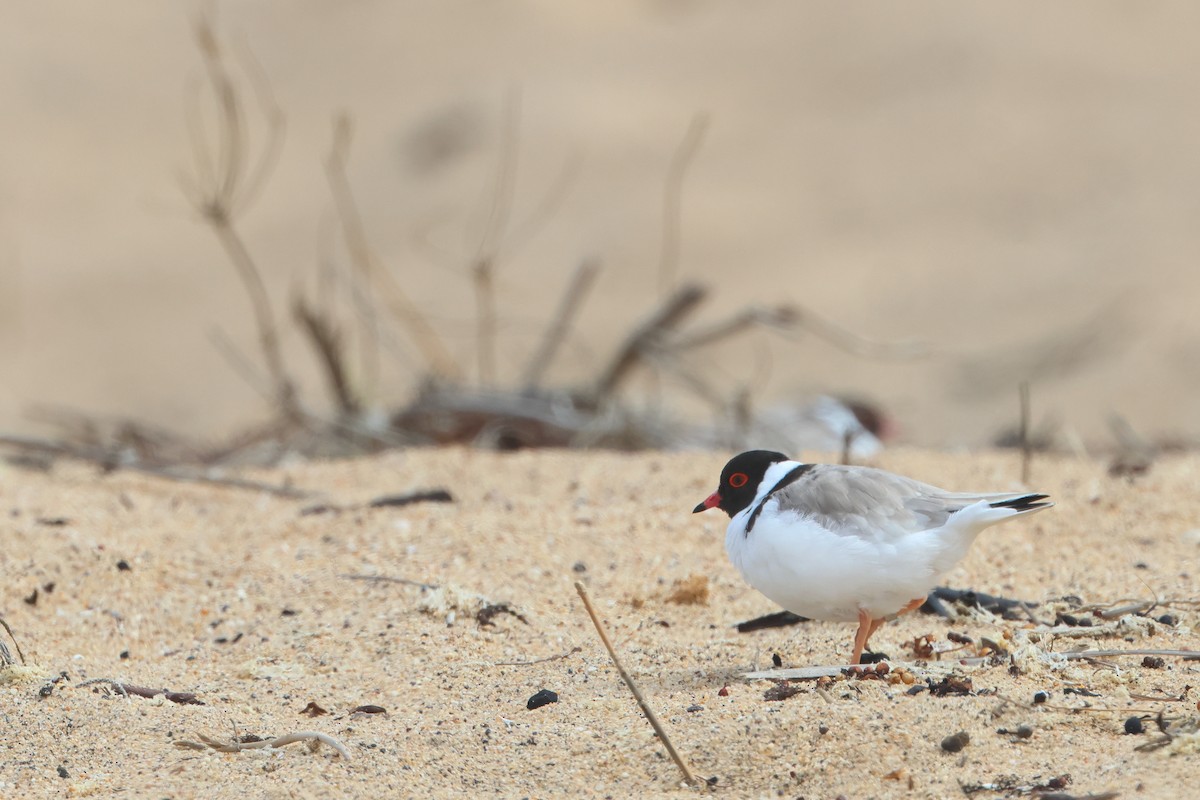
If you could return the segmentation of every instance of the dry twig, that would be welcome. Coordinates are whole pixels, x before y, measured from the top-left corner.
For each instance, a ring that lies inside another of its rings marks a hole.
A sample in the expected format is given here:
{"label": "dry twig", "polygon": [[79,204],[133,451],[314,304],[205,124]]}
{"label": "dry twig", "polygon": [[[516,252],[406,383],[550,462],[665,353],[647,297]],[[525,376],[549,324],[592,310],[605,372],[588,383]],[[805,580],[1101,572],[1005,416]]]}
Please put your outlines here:
{"label": "dry twig", "polygon": [[264,492],[278,496],[296,499],[312,497],[313,492],[248,479],[212,476],[202,471],[178,466],[160,466],[135,463],[126,463],[116,454],[101,450],[92,450],[51,441],[6,435],[0,435],[0,446],[7,446],[71,458],[97,465],[106,470],[121,469],[140,473],[167,480],[220,487]]}
{"label": "dry twig", "polygon": [[150,688],[116,681],[112,679],[102,678],[97,678],[78,683],[75,688],[81,688],[94,685],[104,685],[109,687],[118,694],[127,699],[131,696],[136,696],[146,698],[153,698],[161,694],[168,701],[183,705],[205,705],[195,693],[185,692],[176,692],[165,689]]}
{"label": "dry twig", "polygon": [[528,666],[560,660],[567,658],[576,653],[581,652],[582,648],[578,646],[574,646],[570,651],[563,653],[526,661],[514,661],[494,662],[493,666]]}
{"label": "dry twig", "polygon": [[687,171],[698,152],[708,128],[708,115],[699,112],[693,118],[687,130],[672,156],[664,183],[663,206],[663,230],[662,249],[659,266],[659,291],[664,297],[675,284],[678,270],[680,246],[682,184]]}
{"label": "dry twig", "polygon": [[215,153],[205,140],[206,132],[197,109],[193,114],[191,126],[195,176],[180,175],[181,188],[195,209],[212,229],[238,273],[250,301],[257,326],[260,345],[272,383],[274,399],[285,416],[294,416],[298,411],[295,388],[285,368],[279,337],[266,288],[260,270],[235,224],[235,217],[246,209],[261,189],[276,162],[283,141],[284,119],[261,76],[247,70],[260,112],[267,123],[267,138],[256,156],[247,154],[249,135],[243,96],[226,65],[224,54],[211,19],[201,16],[195,23],[196,44],[204,61],[206,79],[216,107]]}
{"label": "dry twig", "polygon": [[577,581],[575,587],[601,639],[620,675],[633,694],[644,714],[671,757],[682,773],[686,783],[693,786],[698,784],[698,780],[692,775],[688,767],[676,750],[638,687],[622,664],[613,647],[582,583]]}
{"label": "dry twig", "polygon": [[327,382],[339,410],[344,416],[352,416],[360,410],[361,404],[350,388],[346,367],[342,334],[331,317],[311,305],[301,296],[296,296],[293,305],[293,315],[313,344],[325,373]]}
{"label": "dry twig", "polygon": [[601,373],[590,393],[596,403],[601,404],[609,399],[630,372],[655,349],[661,346],[665,334],[674,328],[705,299],[707,292],[702,286],[691,284],[681,287],[663,302],[653,313],[634,329],[619,348],[616,355]]}
{"label": "dry twig", "polygon": [[175,740],[174,745],[181,748],[195,750],[204,750],[211,749],[217,752],[234,753],[255,749],[276,748],[303,741],[325,744],[332,748],[345,760],[351,760],[351,753],[340,741],[324,733],[313,731],[299,731],[274,738],[244,741],[240,738],[228,743],[199,732],[200,743],[187,740]]}
{"label": "dry twig", "polygon": [[370,244],[363,221],[346,174],[352,130],[349,118],[342,116],[335,119],[333,141],[326,162],[326,175],[341,226],[344,242],[352,264],[364,284],[381,293],[389,311],[407,331],[414,344],[422,354],[429,369],[437,376],[454,380],[461,377],[461,370],[440,337],[383,262]]}
{"label": "dry twig", "polygon": [[569,327],[584,299],[594,283],[599,271],[599,264],[589,260],[580,264],[573,275],[560,301],[558,308],[544,334],[537,350],[529,362],[522,382],[528,394],[537,390],[545,371],[553,360],[566,337]]}
{"label": "dry twig", "polygon": [[[0,617],[0,624],[8,634],[13,643],[22,664],[27,663],[20,646],[7,621]],[[5,647],[0,653],[0,666],[7,666],[7,664],[12,663],[11,658]]]}
{"label": "dry twig", "polygon": [[1023,486],[1028,486],[1030,479],[1032,452],[1030,437],[1030,388],[1028,380],[1019,383],[1019,405],[1020,409],[1019,432],[1022,459],[1021,466],[1021,482]]}

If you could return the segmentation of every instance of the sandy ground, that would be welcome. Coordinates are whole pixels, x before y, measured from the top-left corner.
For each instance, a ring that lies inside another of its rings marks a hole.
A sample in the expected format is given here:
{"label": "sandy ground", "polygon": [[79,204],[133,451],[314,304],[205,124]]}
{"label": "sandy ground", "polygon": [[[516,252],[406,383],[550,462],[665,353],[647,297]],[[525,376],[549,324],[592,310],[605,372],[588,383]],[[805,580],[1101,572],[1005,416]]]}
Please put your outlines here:
{"label": "sandy ground", "polygon": [[[694,116],[707,114],[708,132],[683,181],[677,279],[704,281],[717,293],[701,314],[711,322],[752,303],[797,303],[866,336],[935,344],[929,359],[895,363],[855,358],[811,338],[784,344],[763,335],[696,356],[690,365],[730,395],[746,384],[763,403],[832,390],[876,397],[897,416],[907,441],[927,445],[979,444],[1014,419],[1017,381],[1032,379],[1036,409],[1093,440],[1107,438],[1106,417],[1118,411],[1147,436],[1200,432],[1200,338],[1197,204],[1200,54],[1193,42],[1200,10],[1194,3],[1063,2],[1043,5],[918,0],[906,3],[639,1],[596,4],[520,0],[405,3],[264,0],[215,4],[231,52],[252,51],[287,118],[287,138],[272,180],[237,221],[284,321],[298,288],[316,293],[318,264],[346,271],[322,168],[334,114],[348,113],[357,130],[349,172],[373,246],[440,332],[472,381],[477,373],[471,264],[480,251],[499,250],[497,375],[515,381],[573,267],[595,257],[604,270],[550,379],[563,384],[585,377],[659,297],[664,176]],[[189,26],[200,4],[11,1],[0,41],[0,430],[27,428],[31,408],[65,406],[219,437],[266,414],[262,400],[213,342],[215,330],[258,364],[247,300],[221,247],[183,202],[177,175],[193,168],[187,113],[202,71]],[[424,366],[396,326],[390,324],[377,371],[356,359],[355,380],[371,402],[391,408],[404,402]],[[514,182],[506,225],[485,236],[506,129],[505,98],[520,94]],[[313,407],[325,406],[314,360],[292,323],[284,322],[287,357]],[[549,214],[538,212],[565,171],[574,177]],[[363,341],[347,306],[338,306],[354,345]],[[260,120],[251,112],[250,149],[263,140]]]}
{"label": "sandy ground", "polygon": [[[724,517],[689,513],[711,489],[725,456],[526,452],[509,456],[445,449],[406,452],[350,462],[300,464],[255,476],[318,493],[303,501],[61,466],[46,474],[0,467],[0,613],[12,627],[32,668],[27,678],[7,673],[1,696],[0,786],[7,797],[247,798],[425,796],[690,796],[597,640],[572,585],[586,583],[620,652],[682,754],[718,797],[960,797],[959,782],[1035,786],[1069,773],[1076,795],[1116,790],[1122,797],[1180,798],[1194,786],[1197,741],[1177,740],[1169,751],[1135,752],[1152,735],[1123,735],[1123,720],[1140,713],[1195,719],[1200,666],[1174,657],[1155,670],[1128,656],[1103,664],[1065,664],[1044,655],[1079,648],[1200,648],[1195,607],[1166,605],[1151,612],[1176,616],[1174,626],[1135,616],[1077,638],[1026,622],[910,615],[884,627],[872,643],[899,662],[913,662],[907,643],[926,633],[943,649],[950,631],[1009,644],[1018,666],[957,667],[950,656],[913,670],[937,679],[950,671],[971,679],[971,695],[936,697],[877,680],[796,683],[800,692],[782,702],[763,699],[770,684],[741,678],[779,655],[785,666],[837,664],[848,655],[852,626],[822,622],[742,636],[732,625],[776,609],[742,582],[722,552]],[[1059,501],[1055,510],[987,532],[946,584],[1043,602],[1073,594],[1087,603],[1197,597],[1200,518],[1193,499],[1200,457],[1165,459],[1136,482],[1108,477],[1098,462],[1040,459],[1033,484]],[[905,450],[887,454],[881,466],[958,489],[1014,489],[1018,466],[1010,454],[947,455]],[[295,744],[272,753],[200,754],[175,747],[174,741],[236,732],[268,736],[315,729],[343,742],[352,759]],[[98,677],[197,694],[203,706],[114,696],[78,684]],[[445,486],[455,502],[371,509],[359,505],[383,494]],[[475,619],[481,598],[510,604],[525,620],[501,612],[486,627]],[[678,584],[692,580],[708,590],[701,603],[671,602]],[[544,687],[558,693],[559,702],[531,711],[525,701]],[[960,753],[943,752],[941,739],[963,730],[971,739]],[[386,576],[440,587],[349,579],[354,574]],[[1036,614],[1050,624],[1061,604],[1048,604]],[[330,713],[314,718],[301,713],[311,701]],[[370,703],[387,714],[355,715],[353,709]],[[996,733],[1031,726],[1028,740]],[[38,690],[54,675],[63,675],[46,698]],[[317,501],[342,508],[303,515]],[[1037,691],[1049,692],[1048,703],[1031,705]]]}

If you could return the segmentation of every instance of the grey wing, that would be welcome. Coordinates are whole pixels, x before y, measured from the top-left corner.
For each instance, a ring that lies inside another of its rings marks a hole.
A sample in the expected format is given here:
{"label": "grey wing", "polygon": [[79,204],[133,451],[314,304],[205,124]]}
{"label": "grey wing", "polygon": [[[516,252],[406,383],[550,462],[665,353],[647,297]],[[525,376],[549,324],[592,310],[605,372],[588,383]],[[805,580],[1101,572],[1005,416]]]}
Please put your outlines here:
{"label": "grey wing", "polygon": [[1010,494],[967,494],[953,493],[895,474],[873,468],[829,465],[818,465],[794,483],[781,489],[772,496],[780,511],[793,510],[812,518],[835,532],[877,541],[889,541],[914,532],[941,527],[953,513],[980,500],[995,501],[1017,496]]}

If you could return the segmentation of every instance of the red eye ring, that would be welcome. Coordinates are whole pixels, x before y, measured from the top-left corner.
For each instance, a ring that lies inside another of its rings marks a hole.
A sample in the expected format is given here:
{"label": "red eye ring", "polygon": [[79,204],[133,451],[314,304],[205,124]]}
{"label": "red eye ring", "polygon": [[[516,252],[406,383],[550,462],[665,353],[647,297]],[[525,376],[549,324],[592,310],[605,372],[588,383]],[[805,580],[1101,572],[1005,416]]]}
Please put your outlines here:
{"label": "red eye ring", "polygon": [[729,477],[729,483],[732,488],[742,488],[747,484],[749,479],[747,474],[738,472],[740,473],[735,473]]}

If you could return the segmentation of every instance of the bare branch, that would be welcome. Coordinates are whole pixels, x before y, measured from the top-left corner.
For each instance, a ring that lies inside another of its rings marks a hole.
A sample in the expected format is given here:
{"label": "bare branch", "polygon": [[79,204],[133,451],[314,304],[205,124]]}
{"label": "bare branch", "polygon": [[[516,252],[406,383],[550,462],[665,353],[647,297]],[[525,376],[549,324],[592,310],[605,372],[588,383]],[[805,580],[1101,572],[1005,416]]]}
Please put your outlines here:
{"label": "bare branch", "polygon": [[599,266],[595,261],[588,260],[581,263],[576,269],[560,301],[558,308],[544,334],[537,350],[529,362],[522,382],[527,392],[531,392],[537,389],[546,370],[554,359],[566,336],[572,322],[593,284],[599,272]]}
{"label": "bare branch", "polygon": [[0,616],[0,626],[2,626],[8,634],[15,647],[22,664],[26,664],[26,660],[19,644],[8,623]]}
{"label": "bare branch", "polygon": [[158,466],[124,462],[115,453],[93,448],[74,447],[67,444],[25,437],[20,437],[0,434],[0,445],[26,450],[32,450],[75,459],[91,463],[106,469],[118,468],[173,481],[201,484],[218,487],[260,491],[287,498],[307,498],[313,496],[313,492],[248,479],[214,476],[204,471],[187,469],[179,466]]}
{"label": "bare branch", "polygon": [[664,184],[663,207],[663,234],[659,268],[659,292],[664,296],[675,284],[677,279],[681,233],[681,201],[683,180],[703,141],[709,122],[707,114],[698,113],[694,117],[671,159]]}
{"label": "bare branch", "polygon": [[614,649],[582,583],[577,581],[575,587],[594,626],[615,667],[635,698],[644,715],[682,774],[685,782],[693,787],[700,782],[693,776],[687,765],[676,750],[667,734],[635,682],[623,665]]}
{"label": "bare branch", "polygon": [[627,337],[608,366],[603,370],[591,391],[593,402],[601,403],[608,399],[622,382],[650,350],[660,345],[664,336],[694,310],[706,298],[707,290],[698,285],[684,285],[673,294]]}
{"label": "bare branch", "polygon": [[702,347],[739,334],[756,326],[765,326],[783,330],[795,324],[801,314],[794,309],[787,306],[773,309],[763,308],[752,308],[744,310],[724,321],[713,324],[699,330],[673,338],[670,344],[672,350],[681,351]]}
{"label": "bare branch", "polygon": [[1019,432],[1022,458],[1021,467],[1021,483],[1026,486],[1029,484],[1031,467],[1032,453],[1030,430],[1030,419],[1031,415],[1030,402],[1030,387],[1028,381],[1021,381],[1019,385]]}
{"label": "bare branch", "polygon": [[344,242],[353,265],[366,285],[376,287],[384,297],[389,311],[406,329],[413,342],[422,354],[429,369],[436,375],[454,380],[461,378],[461,370],[439,336],[388,269],[383,265],[370,244],[346,174],[346,167],[351,139],[351,125],[348,117],[340,116],[335,120],[333,141],[326,162],[326,175],[342,229]]}
{"label": "bare branch", "polygon": [[361,404],[350,388],[345,366],[344,349],[341,332],[330,317],[309,305],[302,296],[296,296],[293,305],[293,312],[302,329],[308,334],[324,371],[328,385],[340,412],[346,415],[353,415],[359,411]]}
{"label": "bare branch", "polygon": [[[194,26],[196,45],[204,61],[207,83],[217,109],[215,154],[206,139],[199,99],[188,116],[196,176],[181,180],[181,190],[204,220],[209,224],[236,270],[250,301],[258,330],[259,342],[273,388],[273,398],[286,418],[294,418],[298,412],[295,388],[287,373],[267,291],[259,269],[234,223],[235,212],[244,208],[265,181],[278,155],[282,142],[282,114],[272,104],[263,107],[269,133],[254,165],[248,165],[249,134],[240,93],[227,68],[212,20],[209,16],[200,16]],[[263,90],[258,95],[260,103],[274,103]]]}
{"label": "bare branch", "polygon": [[512,207],[518,156],[518,138],[520,119],[520,92],[513,88],[506,99],[504,109],[505,123],[502,129],[501,147],[486,222],[471,264],[471,270],[476,302],[476,352],[479,383],[487,388],[495,383],[496,333],[495,271],[498,257],[498,242],[506,230]]}

